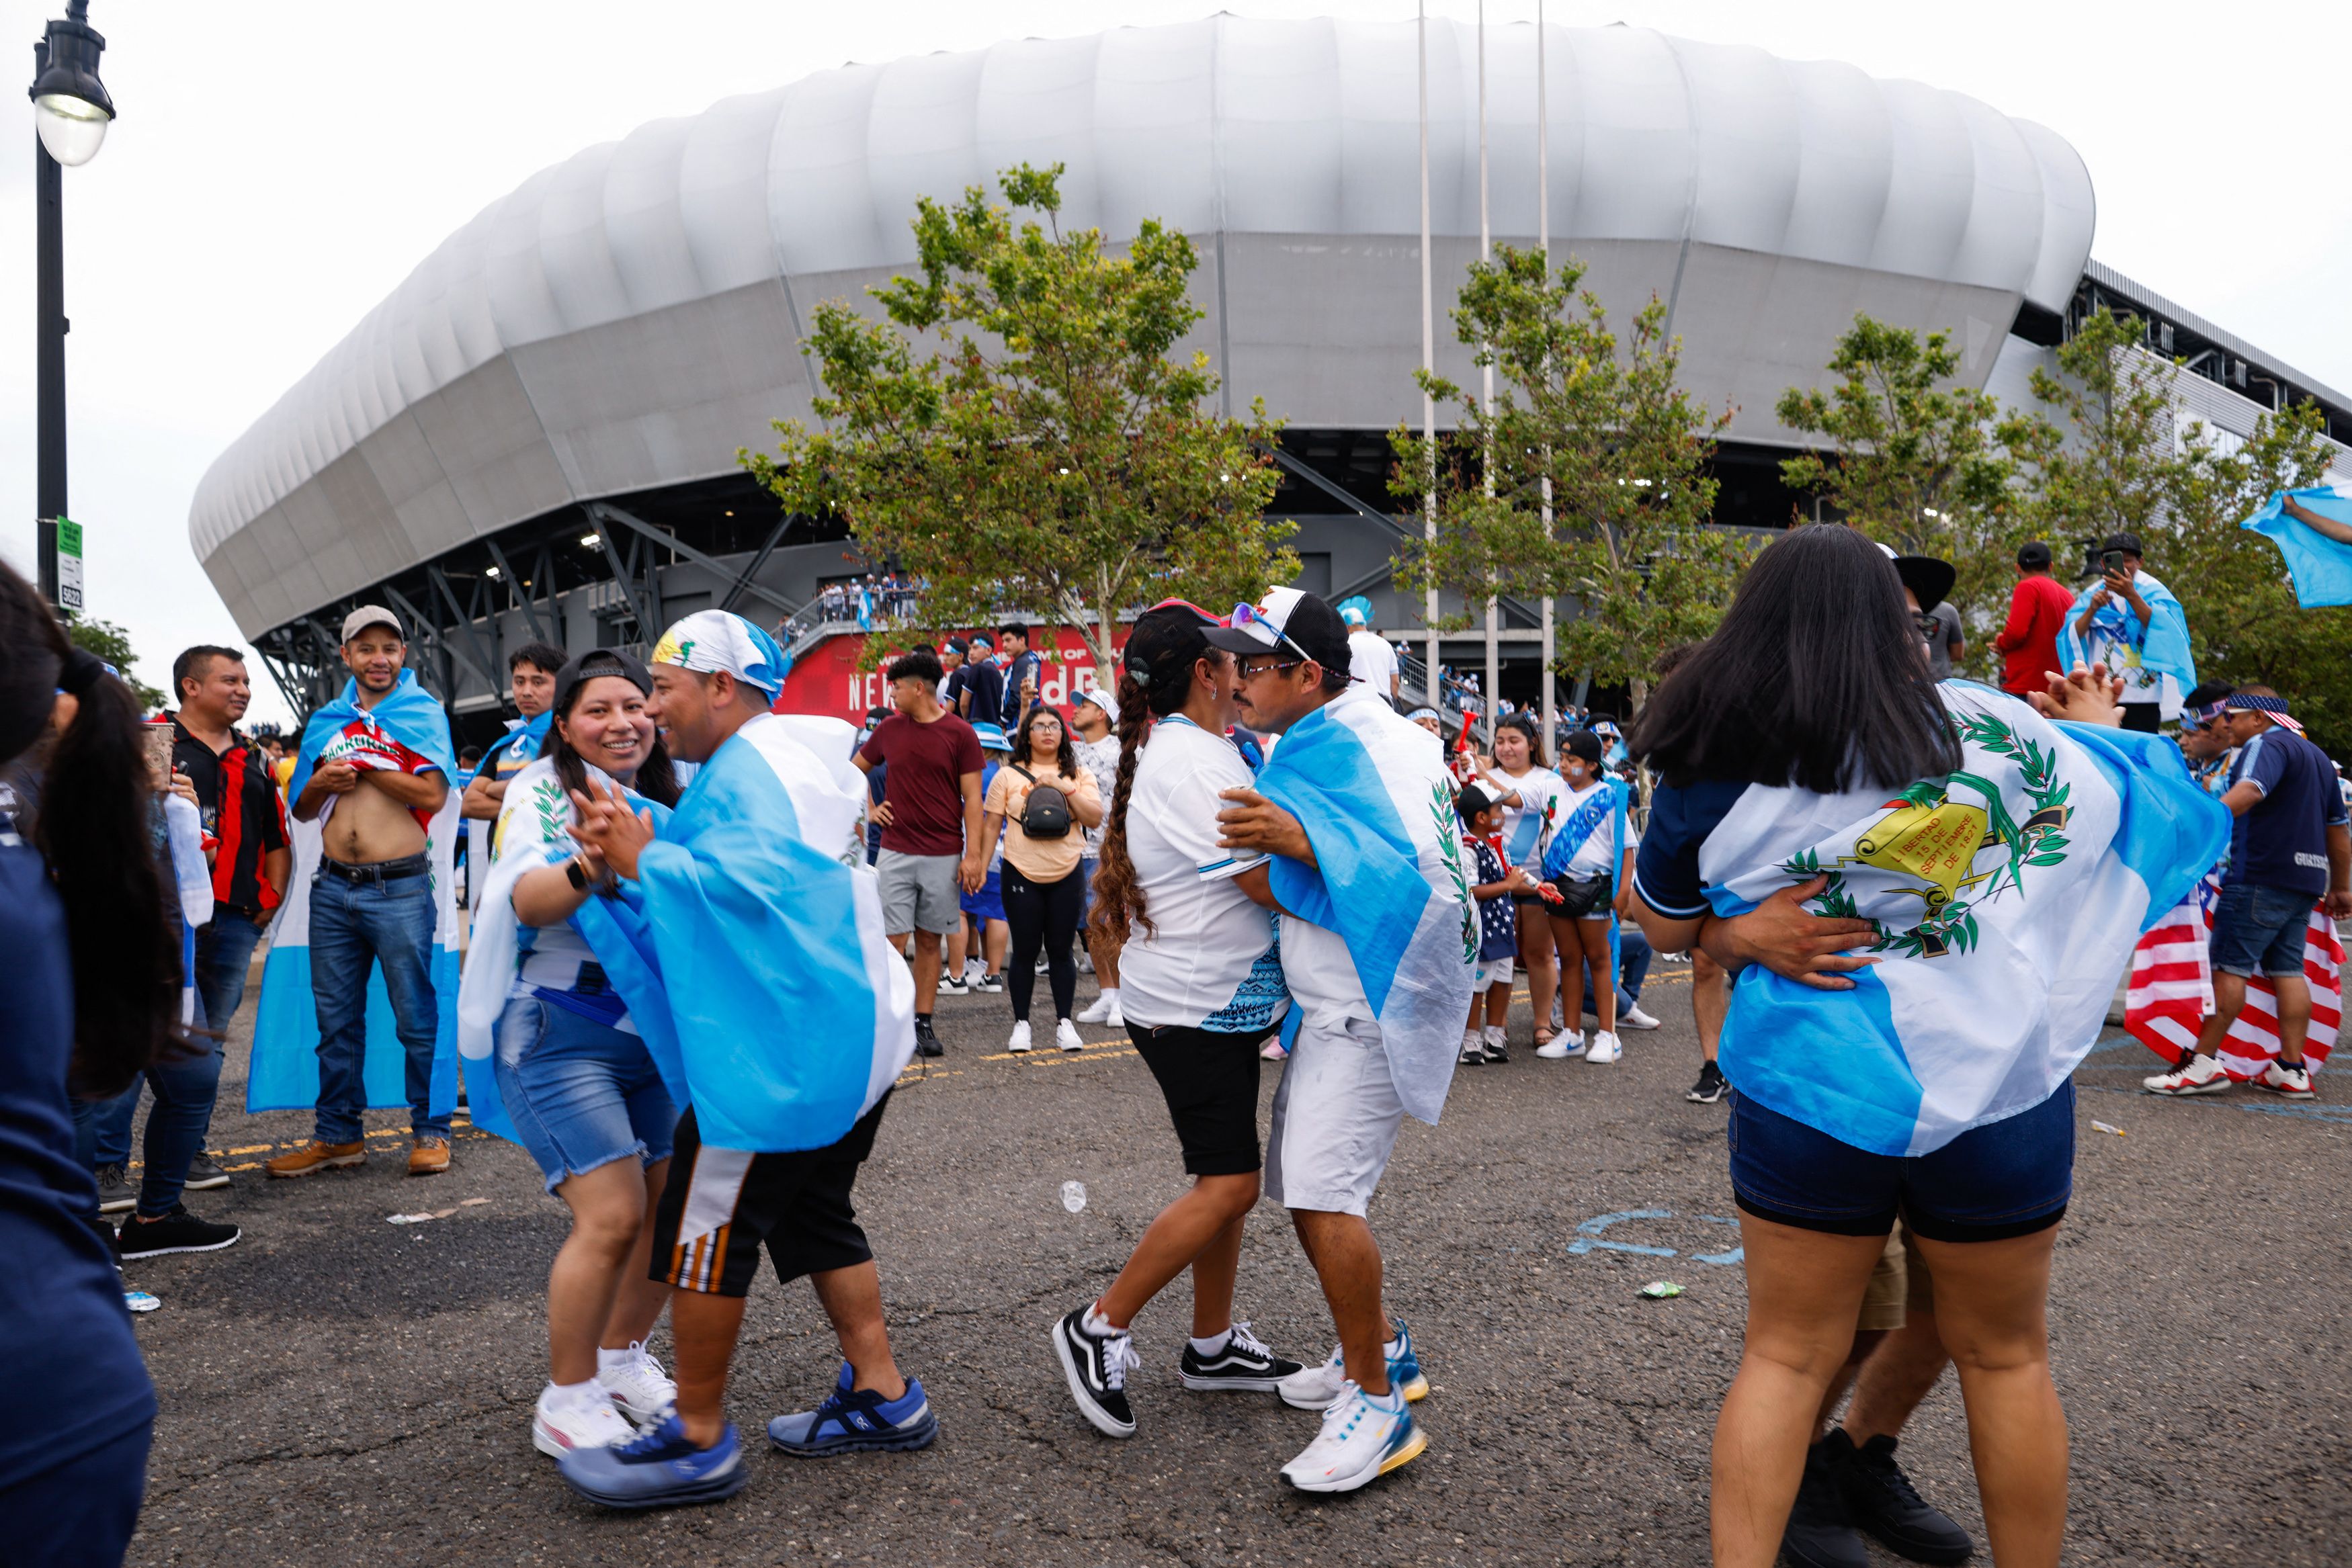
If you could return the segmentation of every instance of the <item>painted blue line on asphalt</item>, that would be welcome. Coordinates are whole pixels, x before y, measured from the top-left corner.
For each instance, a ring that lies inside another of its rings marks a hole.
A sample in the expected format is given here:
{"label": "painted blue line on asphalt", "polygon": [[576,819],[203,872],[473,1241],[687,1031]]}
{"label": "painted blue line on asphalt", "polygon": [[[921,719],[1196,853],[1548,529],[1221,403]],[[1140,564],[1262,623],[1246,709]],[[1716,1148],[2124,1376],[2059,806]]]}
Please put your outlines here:
{"label": "painted blue line on asphalt", "polygon": [[1605,1214],[1580,1222],[1577,1228],[1579,1239],[1570,1244],[1567,1250],[1570,1255],[1582,1255],[1597,1249],[1605,1249],[1643,1256],[1671,1258],[1677,1255],[1674,1249],[1643,1246],[1600,1239],[1601,1233],[1612,1225],[1628,1220],[1671,1218],[1672,1210],[1635,1210]]}

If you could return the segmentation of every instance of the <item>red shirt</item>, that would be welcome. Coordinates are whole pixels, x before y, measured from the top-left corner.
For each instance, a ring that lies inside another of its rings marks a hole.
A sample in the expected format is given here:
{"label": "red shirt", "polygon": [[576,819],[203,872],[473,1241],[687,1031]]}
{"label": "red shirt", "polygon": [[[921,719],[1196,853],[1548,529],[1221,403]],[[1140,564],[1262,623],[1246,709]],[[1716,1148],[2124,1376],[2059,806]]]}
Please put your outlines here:
{"label": "red shirt", "polygon": [[881,850],[919,856],[962,855],[964,810],[960,777],[982,772],[984,760],[976,733],[968,722],[950,712],[927,724],[918,723],[903,712],[894,712],[880,724],[861,752],[869,764],[887,764],[884,790],[893,820],[882,829]]}
{"label": "red shirt", "polygon": [[2046,673],[2060,670],[2055,642],[2075,597],[2062,584],[2047,575],[2021,576],[2014,589],[2008,622],[1995,639],[1996,647],[2005,655],[2001,688],[2018,695],[2046,689]]}

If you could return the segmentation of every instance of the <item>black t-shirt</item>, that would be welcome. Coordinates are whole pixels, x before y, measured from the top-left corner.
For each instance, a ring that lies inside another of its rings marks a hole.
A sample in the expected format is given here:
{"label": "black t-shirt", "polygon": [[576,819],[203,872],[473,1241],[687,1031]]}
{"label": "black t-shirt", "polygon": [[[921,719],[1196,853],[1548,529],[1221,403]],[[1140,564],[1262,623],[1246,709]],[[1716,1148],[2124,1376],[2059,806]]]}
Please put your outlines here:
{"label": "black t-shirt", "polygon": [[282,798],[269,779],[262,752],[233,730],[228,749],[215,755],[209,744],[187,731],[173,716],[173,763],[192,781],[205,831],[220,841],[212,878],[216,904],[250,915],[275,907],[279,898],[259,873],[264,854],[289,846]]}
{"label": "black t-shirt", "polygon": [[[962,683],[958,693],[970,692],[971,701],[962,716],[971,724],[1001,722],[1003,688],[1003,672],[990,660],[961,666],[956,674]],[[956,699],[950,698],[951,706]]]}

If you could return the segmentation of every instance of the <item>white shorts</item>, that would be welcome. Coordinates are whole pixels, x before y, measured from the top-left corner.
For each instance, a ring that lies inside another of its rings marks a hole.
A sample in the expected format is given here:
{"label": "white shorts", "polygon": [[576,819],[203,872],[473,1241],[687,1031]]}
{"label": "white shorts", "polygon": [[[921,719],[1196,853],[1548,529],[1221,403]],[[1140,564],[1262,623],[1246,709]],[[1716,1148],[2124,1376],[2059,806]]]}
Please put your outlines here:
{"label": "white shorts", "polygon": [[1295,1040],[1273,1106],[1262,1186],[1266,1197],[1288,1208],[1364,1215],[1391,1153],[1404,1116],[1378,1026],[1370,1019],[1350,1019],[1343,1031],[1332,1032],[1304,1021]]}
{"label": "white shorts", "polygon": [[1478,961],[1474,967],[1474,993],[1482,995],[1494,985],[1510,983],[1515,979],[1517,971],[1516,962],[1513,957],[1506,956],[1496,959]]}

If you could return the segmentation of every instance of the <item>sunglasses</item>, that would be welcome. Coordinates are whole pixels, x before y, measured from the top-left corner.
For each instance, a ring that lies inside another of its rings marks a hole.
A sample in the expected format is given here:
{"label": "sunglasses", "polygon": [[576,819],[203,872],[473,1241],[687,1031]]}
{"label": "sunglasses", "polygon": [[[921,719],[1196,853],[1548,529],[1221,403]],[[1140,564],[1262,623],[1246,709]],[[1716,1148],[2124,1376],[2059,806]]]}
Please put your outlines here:
{"label": "sunglasses", "polygon": [[1236,669],[1240,679],[1251,679],[1263,674],[1276,673],[1299,667],[1309,661],[1303,659],[1286,660],[1253,666],[1248,664],[1249,655],[1236,659]]}
{"label": "sunglasses", "polygon": [[[1299,655],[1299,662],[1312,662],[1311,656],[1297,643],[1250,603],[1236,604],[1230,618],[1230,625],[1236,629],[1255,626],[1274,638],[1278,646],[1286,646]],[[1286,668],[1291,665],[1269,666]]]}

